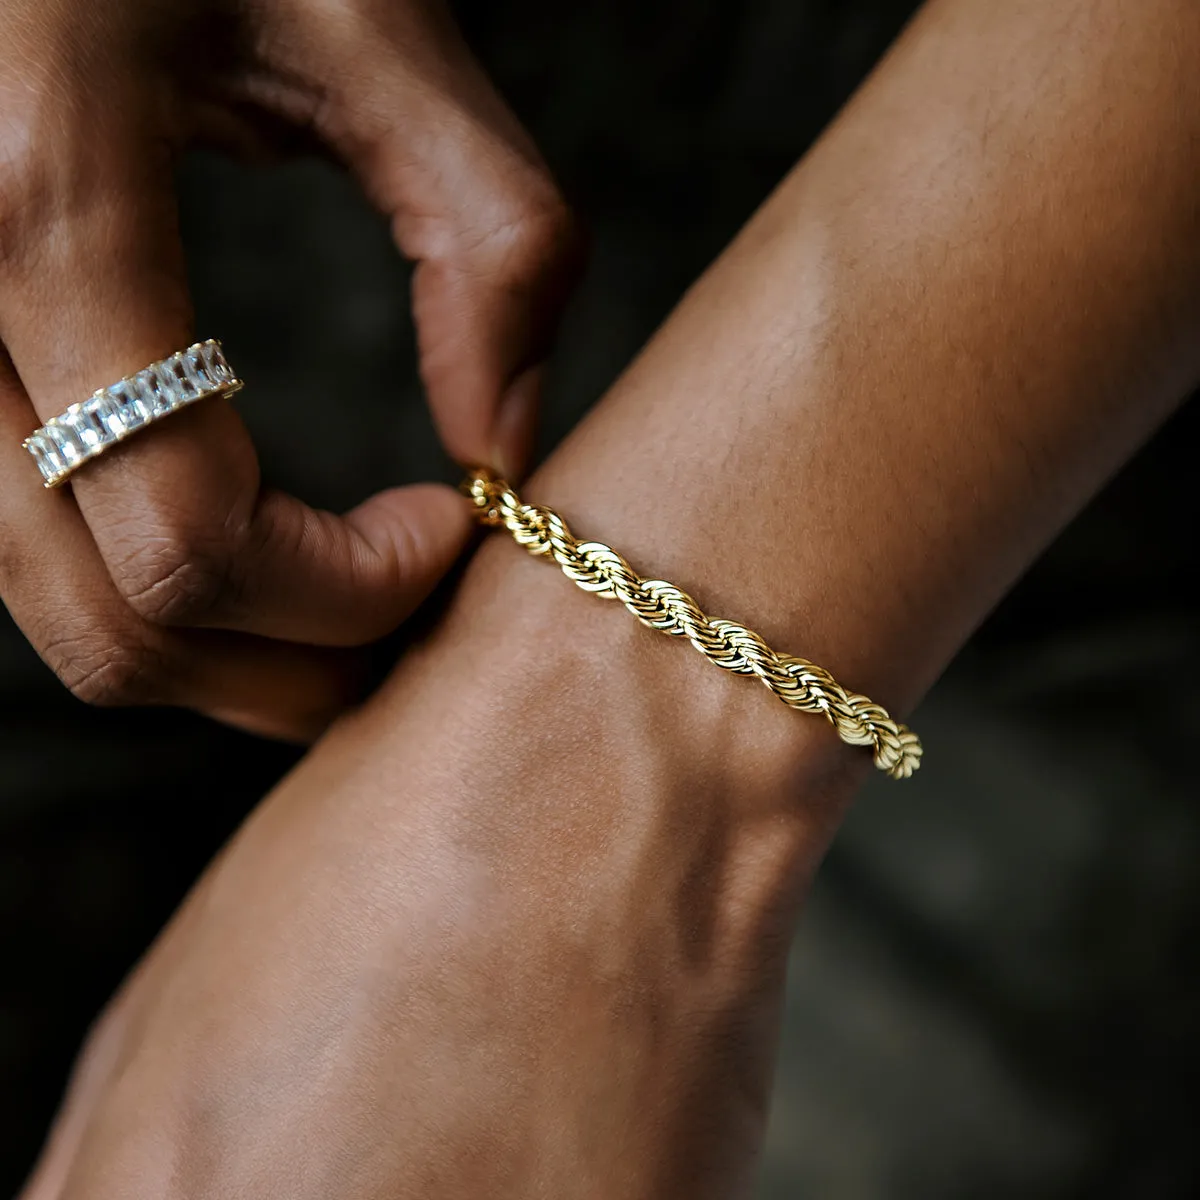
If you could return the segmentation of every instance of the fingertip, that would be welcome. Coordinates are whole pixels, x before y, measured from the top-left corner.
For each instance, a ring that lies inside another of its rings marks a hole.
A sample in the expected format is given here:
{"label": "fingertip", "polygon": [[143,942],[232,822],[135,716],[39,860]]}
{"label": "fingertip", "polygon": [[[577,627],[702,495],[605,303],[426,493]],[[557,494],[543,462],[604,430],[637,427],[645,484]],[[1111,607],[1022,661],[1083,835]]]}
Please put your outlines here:
{"label": "fingertip", "polygon": [[447,572],[465,548],[472,531],[471,508],[454,488],[439,483],[420,483],[387,490],[371,498],[348,514],[346,519],[376,551],[394,559],[399,577],[407,590],[426,592]]}
{"label": "fingertip", "polygon": [[493,429],[490,465],[505,479],[514,483],[520,482],[532,459],[534,448],[543,377],[543,370],[539,365],[522,370],[507,388],[497,409]]}

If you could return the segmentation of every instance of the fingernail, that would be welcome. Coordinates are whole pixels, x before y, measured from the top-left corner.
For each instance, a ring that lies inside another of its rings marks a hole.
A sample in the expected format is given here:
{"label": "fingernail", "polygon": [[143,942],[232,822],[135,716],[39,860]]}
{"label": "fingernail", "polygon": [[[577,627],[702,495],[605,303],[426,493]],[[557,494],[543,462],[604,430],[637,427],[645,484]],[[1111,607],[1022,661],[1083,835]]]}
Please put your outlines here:
{"label": "fingernail", "polygon": [[538,366],[526,369],[513,380],[501,400],[495,420],[492,453],[494,467],[510,482],[519,481],[529,464],[534,448],[537,412],[541,391],[542,369]]}

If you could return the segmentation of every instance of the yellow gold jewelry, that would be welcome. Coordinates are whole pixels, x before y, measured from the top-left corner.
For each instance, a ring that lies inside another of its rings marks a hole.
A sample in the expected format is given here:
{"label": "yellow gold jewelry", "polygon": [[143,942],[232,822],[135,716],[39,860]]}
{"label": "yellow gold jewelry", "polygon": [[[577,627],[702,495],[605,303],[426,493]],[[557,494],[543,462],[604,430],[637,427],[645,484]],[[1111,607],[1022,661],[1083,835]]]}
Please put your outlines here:
{"label": "yellow gold jewelry", "polygon": [[759,636],[738,623],[707,617],[690,597],[668,582],[641,577],[620,555],[603,543],[578,541],[559,514],[549,508],[524,503],[508,484],[482,469],[471,472],[462,489],[474,504],[478,521],[487,526],[506,528],[531,555],[552,557],[569,579],[583,589],[605,598],[617,599],[645,625],[673,636],[682,636],[717,666],[735,673],[753,675],[792,709],[824,714],[844,743],[873,747],[875,767],[896,779],[907,778],[920,766],[922,747],[918,736],[891,718],[885,709],[865,697],[845,690],[828,672],[806,660],[772,651]]}

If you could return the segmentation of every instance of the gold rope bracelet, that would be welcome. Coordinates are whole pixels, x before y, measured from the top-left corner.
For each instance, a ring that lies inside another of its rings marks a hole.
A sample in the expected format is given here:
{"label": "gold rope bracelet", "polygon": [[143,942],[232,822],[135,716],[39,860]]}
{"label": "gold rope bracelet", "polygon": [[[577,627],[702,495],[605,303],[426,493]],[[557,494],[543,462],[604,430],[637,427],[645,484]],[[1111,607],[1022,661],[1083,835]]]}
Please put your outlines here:
{"label": "gold rope bracelet", "polygon": [[547,507],[525,504],[506,482],[479,468],[468,476],[461,488],[475,505],[475,514],[482,525],[507,528],[517,543],[535,556],[552,557],[569,579],[588,592],[619,601],[645,625],[673,636],[685,637],[708,659],[725,670],[755,676],[787,705],[797,710],[824,714],[845,743],[872,747],[876,767],[896,780],[909,777],[919,767],[923,749],[917,735],[868,698],[845,690],[827,671],[804,659],[772,651],[759,636],[738,623],[706,616],[689,596],[667,581],[642,578],[621,556],[604,543],[578,540],[558,513]]}

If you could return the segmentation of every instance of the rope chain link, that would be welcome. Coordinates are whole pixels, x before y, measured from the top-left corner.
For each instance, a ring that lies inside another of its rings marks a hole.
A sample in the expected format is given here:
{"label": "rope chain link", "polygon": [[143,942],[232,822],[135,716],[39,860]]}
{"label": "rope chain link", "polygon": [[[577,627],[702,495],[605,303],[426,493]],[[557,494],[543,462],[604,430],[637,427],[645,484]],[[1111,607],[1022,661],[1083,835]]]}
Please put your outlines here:
{"label": "rope chain link", "polygon": [[872,747],[875,766],[894,779],[908,778],[919,768],[922,754],[920,739],[908,727],[893,720],[884,708],[862,695],[846,691],[826,670],[804,659],[774,652],[757,634],[736,622],[708,617],[691,597],[667,581],[643,578],[612,548],[600,542],[577,540],[562,517],[551,508],[524,503],[506,482],[478,469],[462,484],[482,525],[505,528],[531,555],[552,558],[577,586],[600,597],[618,600],[643,624],[670,635],[687,639],[701,654],[726,671],[755,676],[791,709],[824,715],[847,744]]}

